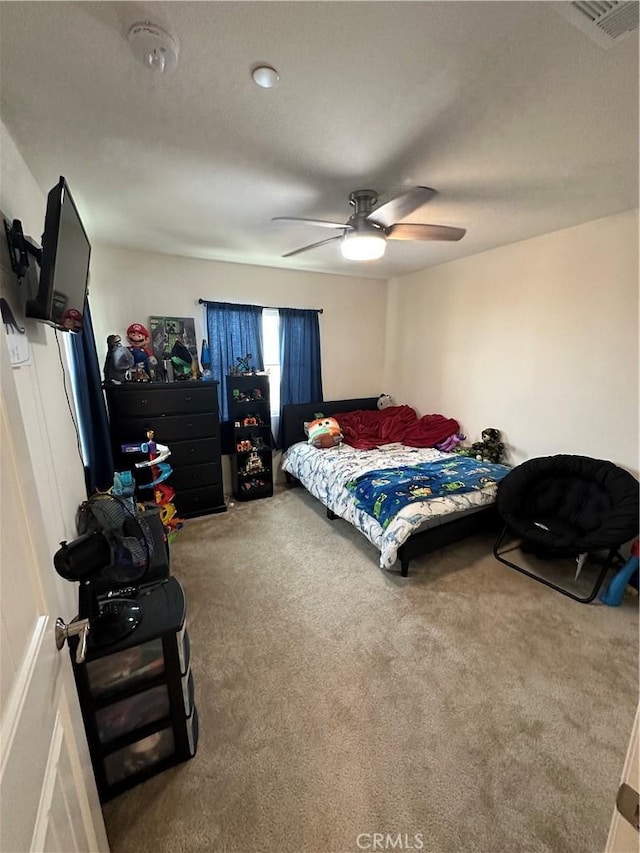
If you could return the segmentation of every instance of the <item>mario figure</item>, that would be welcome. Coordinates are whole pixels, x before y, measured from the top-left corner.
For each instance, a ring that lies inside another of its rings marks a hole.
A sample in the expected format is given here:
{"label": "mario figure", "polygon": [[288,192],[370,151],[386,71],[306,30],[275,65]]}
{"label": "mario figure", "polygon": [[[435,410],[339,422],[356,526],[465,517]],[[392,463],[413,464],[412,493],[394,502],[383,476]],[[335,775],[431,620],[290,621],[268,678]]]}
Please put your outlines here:
{"label": "mario figure", "polygon": [[82,313],[79,310],[71,308],[64,313],[62,320],[62,325],[65,329],[76,332],[82,331],[83,317]]}
{"label": "mario figure", "polygon": [[142,368],[147,375],[151,377],[153,368],[157,365],[157,360],[148,347],[149,337],[149,333],[145,326],[139,323],[133,323],[128,327],[126,332],[130,350],[134,358],[134,368],[141,369],[137,366],[142,364]]}

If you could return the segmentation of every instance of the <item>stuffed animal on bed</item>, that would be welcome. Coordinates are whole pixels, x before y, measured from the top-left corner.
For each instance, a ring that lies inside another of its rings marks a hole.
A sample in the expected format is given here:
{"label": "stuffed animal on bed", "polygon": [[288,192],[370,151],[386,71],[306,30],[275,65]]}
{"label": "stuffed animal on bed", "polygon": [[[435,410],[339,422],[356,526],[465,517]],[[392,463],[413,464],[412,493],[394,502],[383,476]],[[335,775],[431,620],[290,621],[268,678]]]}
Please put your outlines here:
{"label": "stuffed animal on bed", "polygon": [[470,448],[455,447],[454,452],[482,461],[497,463],[502,463],[504,455],[504,444],[500,441],[501,435],[500,431],[494,428],[485,428],[481,434],[481,441],[474,442]]}
{"label": "stuffed animal on bed", "polygon": [[343,437],[339,424],[334,418],[328,417],[322,417],[304,424],[305,432],[308,437],[308,443],[318,449],[325,449],[334,447],[342,443]]}
{"label": "stuffed animal on bed", "polygon": [[377,401],[377,409],[382,410],[396,405],[394,400],[391,395],[385,394],[381,394]]}

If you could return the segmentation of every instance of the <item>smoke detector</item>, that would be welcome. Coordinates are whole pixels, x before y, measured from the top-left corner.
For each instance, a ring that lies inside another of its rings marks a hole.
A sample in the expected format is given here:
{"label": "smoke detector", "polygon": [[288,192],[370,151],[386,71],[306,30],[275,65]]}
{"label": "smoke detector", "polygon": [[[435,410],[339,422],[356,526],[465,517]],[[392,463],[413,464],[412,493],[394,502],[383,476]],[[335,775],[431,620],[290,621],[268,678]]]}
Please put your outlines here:
{"label": "smoke detector", "polygon": [[160,26],[149,21],[142,21],[133,24],[128,30],[128,39],[133,55],[149,69],[162,73],[170,72],[177,64],[179,49],[179,43],[170,33]]}

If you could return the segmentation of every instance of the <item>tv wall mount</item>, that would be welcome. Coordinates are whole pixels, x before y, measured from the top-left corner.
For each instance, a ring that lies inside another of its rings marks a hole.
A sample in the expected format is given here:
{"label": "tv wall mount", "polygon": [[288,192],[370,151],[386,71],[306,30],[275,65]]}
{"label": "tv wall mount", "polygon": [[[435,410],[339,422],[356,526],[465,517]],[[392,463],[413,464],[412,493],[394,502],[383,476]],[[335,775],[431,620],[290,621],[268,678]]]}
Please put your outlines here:
{"label": "tv wall mount", "polygon": [[19,281],[25,277],[29,264],[29,256],[31,255],[37,262],[40,266],[42,255],[42,250],[28,239],[24,235],[21,221],[15,218],[10,226],[6,219],[3,219],[9,252],[12,271],[17,275]]}

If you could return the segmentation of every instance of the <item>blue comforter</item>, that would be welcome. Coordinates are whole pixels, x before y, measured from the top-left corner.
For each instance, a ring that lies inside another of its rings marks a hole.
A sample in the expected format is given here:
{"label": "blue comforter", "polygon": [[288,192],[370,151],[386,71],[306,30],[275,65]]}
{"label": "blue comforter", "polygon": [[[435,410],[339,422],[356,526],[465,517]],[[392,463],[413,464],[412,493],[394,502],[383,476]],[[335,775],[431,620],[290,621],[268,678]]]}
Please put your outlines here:
{"label": "blue comforter", "polygon": [[377,520],[383,530],[399,511],[410,504],[448,495],[478,490],[496,483],[504,477],[510,469],[503,465],[478,461],[468,457],[460,456],[455,458],[390,469],[375,470],[350,480],[346,486],[362,509]]}

